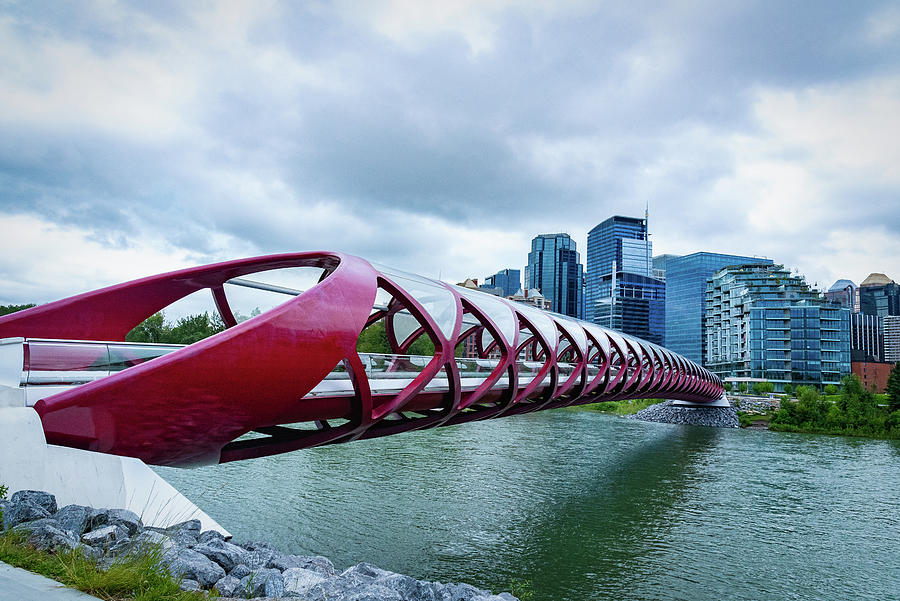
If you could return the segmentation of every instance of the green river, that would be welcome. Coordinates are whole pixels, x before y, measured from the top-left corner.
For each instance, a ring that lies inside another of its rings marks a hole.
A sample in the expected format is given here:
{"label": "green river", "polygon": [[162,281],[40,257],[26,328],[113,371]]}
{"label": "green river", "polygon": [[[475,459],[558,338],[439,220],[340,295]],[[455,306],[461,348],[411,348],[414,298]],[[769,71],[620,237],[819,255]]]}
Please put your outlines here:
{"label": "green river", "polygon": [[266,539],[287,552],[327,555],[339,569],[364,561],[421,579],[467,582],[496,591],[509,590],[512,580],[529,581],[534,601],[578,601],[608,599],[900,600],[900,442],[653,424],[587,412],[553,411],[400,435],[195,470],[160,468],[159,472],[232,532],[236,540]]}

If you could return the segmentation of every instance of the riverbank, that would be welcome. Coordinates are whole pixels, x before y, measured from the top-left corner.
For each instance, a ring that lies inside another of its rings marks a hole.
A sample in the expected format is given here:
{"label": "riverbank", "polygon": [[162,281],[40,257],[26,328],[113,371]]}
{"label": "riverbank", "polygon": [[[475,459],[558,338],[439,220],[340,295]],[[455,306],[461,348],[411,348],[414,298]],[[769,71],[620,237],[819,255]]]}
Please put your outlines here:
{"label": "riverbank", "polygon": [[422,581],[363,562],[339,572],[327,557],[285,554],[266,542],[231,543],[216,531],[201,532],[199,520],[192,520],[163,529],[144,527],[138,515],[124,509],[100,509],[75,505],[58,508],[53,494],[37,491],[18,491],[7,501],[0,501],[0,561],[39,573],[89,593],[118,599],[135,598],[140,590],[146,599],[146,588],[153,587],[156,601],[195,601],[208,598],[302,598],[308,601],[336,601],[370,599],[389,601],[519,601],[510,592],[497,595],[470,585]]}

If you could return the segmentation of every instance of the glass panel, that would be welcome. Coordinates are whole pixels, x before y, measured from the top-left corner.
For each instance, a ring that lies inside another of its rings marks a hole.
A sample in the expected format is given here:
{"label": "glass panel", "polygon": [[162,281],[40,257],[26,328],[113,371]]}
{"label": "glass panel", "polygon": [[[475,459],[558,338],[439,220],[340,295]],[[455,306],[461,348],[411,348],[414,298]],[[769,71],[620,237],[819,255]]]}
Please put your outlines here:
{"label": "glass panel", "polygon": [[544,336],[548,339],[551,348],[555,348],[558,342],[556,325],[547,314],[537,309],[519,302],[515,308],[531,322],[540,332]]}
{"label": "glass panel", "polygon": [[562,323],[563,328],[572,336],[582,353],[586,352],[587,346],[587,337],[582,327],[582,324],[574,320],[562,318],[558,316],[553,316]]}
{"label": "glass panel", "polygon": [[609,352],[609,346],[608,339],[605,334],[603,329],[593,324],[585,323],[584,326],[593,336],[599,344],[604,354],[608,356]]}
{"label": "glass panel", "polygon": [[393,324],[394,334],[397,340],[398,344],[402,344],[411,334],[422,326],[415,317],[406,311],[399,311],[393,315]]}
{"label": "glass panel", "polygon": [[435,281],[373,263],[375,267],[401,287],[420,304],[435,322],[446,339],[452,335],[457,315],[456,300],[452,292],[439,283]]}
{"label": "glass panel", "polygon": [[516,319],[510,306],[504,301],[495,296],[482,292],[471,290],[457,286],[456,289],[460,294],[469,300],[488,315],[494,322],[508,343],[512,343],[517,327]]}
{"label": "glass panel", "polygon": [[111,344],[108,346],[109,352],[109,367],[110,371],[120,371],[148,361],[167,354],[184,347],[177,345],[127,345]]}
{"label": "glass panel", "polygon": [[483,329],[481,333],[481,339],[482,349],[487,349],[490,344],[494,341],[494,338],[487,329]]}
{"label": "glass panel", "polygon": [[109,374],[109,357],[106,344],[47,342],[28,341],[29,367],[26,384],[81,384],[105,377]]}

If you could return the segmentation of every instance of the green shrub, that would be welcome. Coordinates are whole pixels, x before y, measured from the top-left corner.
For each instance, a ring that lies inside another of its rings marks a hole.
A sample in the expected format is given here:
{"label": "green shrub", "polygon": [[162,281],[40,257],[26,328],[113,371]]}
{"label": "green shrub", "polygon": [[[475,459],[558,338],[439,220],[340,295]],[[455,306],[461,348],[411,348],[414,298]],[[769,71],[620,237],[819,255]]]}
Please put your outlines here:
{"label": "green shrub", "polygon": [[49,577],[65,585],[104,599],[133,599],[143,601],[199,601],[208,599],[207,593],[181,591],[179,579],[174,578],[160,565],[161,551],[156,549],[120,558],[106,571],[101,570],[78,549],[68,549],[55,552],[37,550],[27,543],[27,532],[10,531],[0,534],[0,561]]}
{"label": "green shrub", "polygon": [[789,397],[790,397],[793,391],[793,386],[789,383],[785,383],[783,392]]}
{"label": "green shrub", "polygon": [[[7,496],[8,490],[8,486],[0,484],[0,501],[5,500]],[[0,507],[0,530],[4,529],[3,528],[3,511]]]}

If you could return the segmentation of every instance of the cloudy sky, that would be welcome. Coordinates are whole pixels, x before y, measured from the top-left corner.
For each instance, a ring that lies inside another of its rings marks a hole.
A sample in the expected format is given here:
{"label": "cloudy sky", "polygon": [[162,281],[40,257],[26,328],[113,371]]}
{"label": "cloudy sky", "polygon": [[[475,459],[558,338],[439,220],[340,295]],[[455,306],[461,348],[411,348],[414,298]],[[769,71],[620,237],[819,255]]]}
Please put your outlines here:
{"label": "cloudy sky", "polygon": [[822,287],[843,276],[859,282],[872,270],[900,279],[900,9],[896,2],[753,1],[616,2],[475,0],[290,2],[41,2],[0,0],[0,303],[46,301],[135,277],[230,258],[286,251],[336,249],[451,282],[525,264],[531,237],[540,233],[568,231],[583,253],[588,229],[613,214],[640,215],[649,202],[654,252],[679,254],[703,250],[766,256],[795,268]]}

